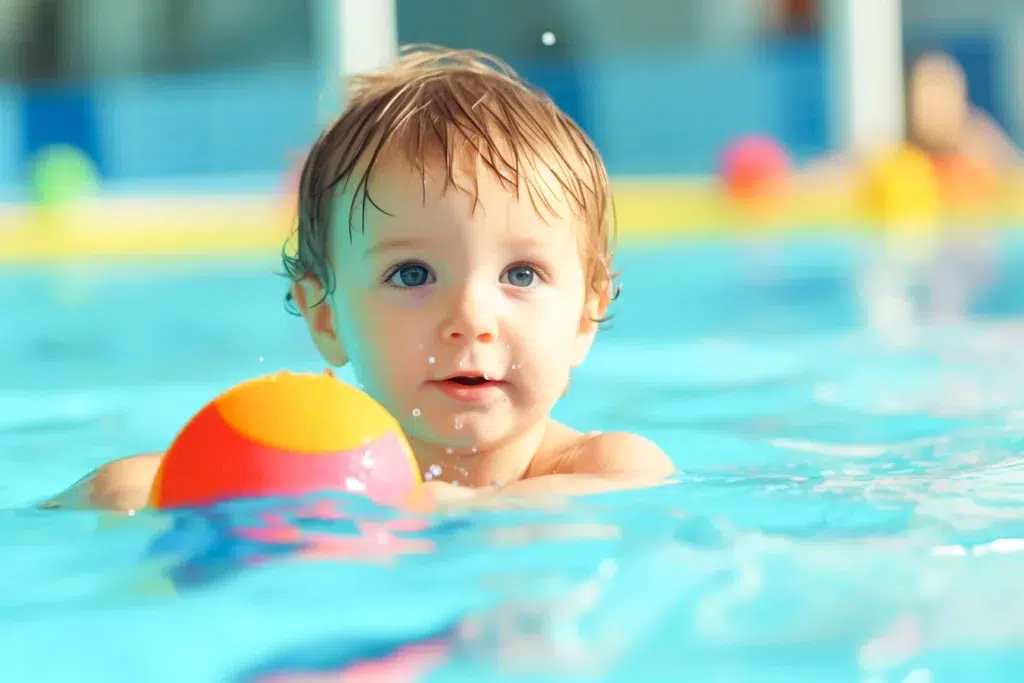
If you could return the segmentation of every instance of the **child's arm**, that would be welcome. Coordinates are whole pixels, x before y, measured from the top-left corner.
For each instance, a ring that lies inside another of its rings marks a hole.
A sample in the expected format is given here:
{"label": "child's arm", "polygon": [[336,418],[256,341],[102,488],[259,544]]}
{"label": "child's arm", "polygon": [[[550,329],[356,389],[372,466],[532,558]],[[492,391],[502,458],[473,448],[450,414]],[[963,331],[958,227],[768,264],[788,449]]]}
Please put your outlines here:
{"label": "child's arm", "polygon": [[105,464],[76,483],[66,490],[42,503],[40,507],[51,509],[102,509],[126,512],[143,508],[147,505],[150,490],[162,457],[162,453],[149,453],[124,458]]}
{"label": "child's arm", "polygon": [[[508,496],[564,496],[585,495],[653,486],[663,483],[674,471],[673,463],[658,446],[638,435],[626,433],[607,433],[587,438],[571,459],[560,461],[556,471],[509,483],[496,492]],[[72,509],[96,508],[119,511],[137,510],[146,507],[151,487],[163,454],[147,453],[117,460],[102,466],[66,490],[43,503],[40,507]],[[428,487],[440,503],[497,495],[494,490],[478,490],[437,483]]]}
{"label": "child's arm", "polygon": [[649,440],[632,433],[615,432],[599,434],[585,439],[571,459],[560,462],[556,471],[510,483],[501,489],[503,493],[514,495],[548,494],[572,496],[648,487],[663,483],[675,470],[674,465],[661,448]]}
{"label": "child's arm", "polygon": [[496,489],[471,489],[438,482],[427,485],[438,503],[482,502],[501,496],[516,497],[577,496],[656,486],[664,483],[675,470],[673,463],[657,445],[637,435],[628,433],[605,433],[586,439],[571,459],[560,462],[556,472],[550,472],[513,482]]}

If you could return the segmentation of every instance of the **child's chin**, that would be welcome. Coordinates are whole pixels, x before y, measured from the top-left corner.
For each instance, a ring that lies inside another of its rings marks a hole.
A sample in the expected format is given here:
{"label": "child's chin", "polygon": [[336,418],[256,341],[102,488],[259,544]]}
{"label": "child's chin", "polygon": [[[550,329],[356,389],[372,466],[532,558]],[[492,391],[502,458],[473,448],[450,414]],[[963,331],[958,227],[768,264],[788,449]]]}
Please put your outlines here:
{"label": "child's chin", "polygon": [[432,425],[432,435],[437,443],[462,451],[482,450],[493,444],[503,440],[506,432],[498,425],[490,424],[484,421],[470,418],[462,420],[458,424],[448,423],[437,425]]}

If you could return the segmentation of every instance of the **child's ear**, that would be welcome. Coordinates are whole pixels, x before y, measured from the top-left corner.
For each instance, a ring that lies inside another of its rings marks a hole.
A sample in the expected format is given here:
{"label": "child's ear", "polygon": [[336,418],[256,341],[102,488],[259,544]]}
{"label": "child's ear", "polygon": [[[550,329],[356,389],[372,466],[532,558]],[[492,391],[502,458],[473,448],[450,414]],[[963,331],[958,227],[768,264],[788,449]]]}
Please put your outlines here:
{"label": "child's ear", "polygon": [[574,351],[572,365],[576,367],[582,364],[593,343],[601,321],[606,314],[611,298],[608,288],[603,288],[598,292],[590,292],[584,305]]}
{"label": "child's ear", "polygon": [[308,275],[292,283],[291,291],[293,298],[309,329],[312,340],[321,355],[328,364],[335,367],[342,367],[349,361],[334,324],[334,314],[323,287],[316,277]]}

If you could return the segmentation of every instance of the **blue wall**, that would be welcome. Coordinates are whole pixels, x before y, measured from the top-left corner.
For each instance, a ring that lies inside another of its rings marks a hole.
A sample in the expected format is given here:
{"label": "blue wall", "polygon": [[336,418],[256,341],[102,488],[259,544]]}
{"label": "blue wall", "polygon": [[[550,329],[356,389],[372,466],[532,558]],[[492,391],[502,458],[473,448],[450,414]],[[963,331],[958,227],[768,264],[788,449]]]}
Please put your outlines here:
{"label": "blue wall", "polygon": [[[529,80],[550,93],[595,139],[612,173],[649,175],[708,172],[728,139],[751,131],[775,135],[801,157],[823,151],[827,140],[824,78],[820,50],[814,46],[792,46],[758,53],[714,54],[677,50],[577,62],[513,64]],[[196,176],[282,174],[318,131],[317,75],[309,69],[284,72],[240,72],[99,82],[78,88],[68,99],[78,103],[84,95],[93,103],[94,136],[82,132],[80,107],[68,115],[75,120],[62,128],[49,118],[18,127],[27,103],[39,99],[0,90],[0,187],[18,181],[31,148],[28,138],[77,143],[93,151],[105,178],[116,181],[182,181]],[[21,144],[9,144],[18,133],[22,129]],[[52,128],[32,133],[33,124]]]}
{"label": "blue wall", "polygon": [[582,123],[598,144],[612,173],[648,175],[708,172],[715,168],[720,151],[736,136],[754,132],[773,136],[783,141],[798,158],[823,153],[827,144],[825,82],[821,51],[812,45],[756,54],[713,55],[675,52],[592,61],[582,66],[580,79],[588,106]]}
{"label": "blue wall", "polygon": [[177,176],[281,172],[290,167],[316,133],[317,80],[310,70],[279,73],[239,73],[109,82],[94,88],[107,177],[118,180],[157,179]]}
{"label": "blue wall", "polygon": [[[216,176],[257,177],[276,185],[319,130],[318,113],[327,109],[320,100],[317,75],[311,68],[280,71],[246,71],[128,80],[109,80],[65,89],[27,92],[0,85],[0,198],[12,196],[24,177],[26,161],[42,142],[71,142],[93,153],[106,179],[127,183],[170,183],[220,189]],[[825,65],[820,44],[793,44],[727,52],[682,48],[638,49],[616,56],[512,63],[528,79],[546,91],[595,139],[613,175],[650,175],[700,173],[712,170],[724,145],[734,136],[754,132],[772,135],[784,142],[799,160],[824,152],[828,142]],[[964,62],[974,101],[1002,121],[993,73],[1002,57],[993,37],[983,32],[972,35],[908,37],[908,54],[927,47],[945,47]],[[60,115],[59,102],[67,102],[64,120]]]}
{"label": "blue wall", "polygon": [[13,88],[0,84],[0,200],[4,199],[16,187],[20,184],[21,148],[21,92]]}

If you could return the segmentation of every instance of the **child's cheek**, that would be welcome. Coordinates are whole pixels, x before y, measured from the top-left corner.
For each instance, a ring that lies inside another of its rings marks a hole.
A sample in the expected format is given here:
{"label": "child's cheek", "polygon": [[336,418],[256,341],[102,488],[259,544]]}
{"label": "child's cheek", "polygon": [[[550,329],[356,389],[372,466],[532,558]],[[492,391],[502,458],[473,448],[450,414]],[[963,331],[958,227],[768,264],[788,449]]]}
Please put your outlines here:
{"label": "child's cheek", "polygon": [[398,377],[416,374],[422,375],[423,369],[427,367],[429,355],[434,352],[429,347],[428,339],[429,335],[420,323],[420,317],[413,311],[401,311],[385,312],[366,322],[371,331],[364,343],[366,352],[372,355],[372,364],[386,377]]}

